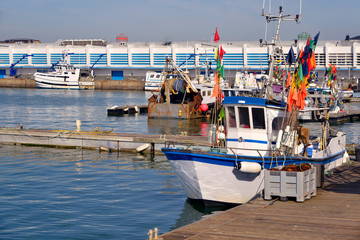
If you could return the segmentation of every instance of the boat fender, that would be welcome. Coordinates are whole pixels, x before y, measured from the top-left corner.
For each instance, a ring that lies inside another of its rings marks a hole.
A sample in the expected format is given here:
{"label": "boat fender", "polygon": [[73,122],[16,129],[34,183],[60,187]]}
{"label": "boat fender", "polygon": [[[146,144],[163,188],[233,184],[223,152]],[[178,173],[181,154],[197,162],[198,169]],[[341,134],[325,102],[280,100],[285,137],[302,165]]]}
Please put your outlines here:
{"label": "boat fender", "polygon": [[236,167],[240,172],[249,173],[258,173],[260,172],[262,168],[260,164],[255,162],[239,162]]}
{"label": "boat fender", "polygon": [[281,143],[283,145],[285,145],[288,140],[290,130],[290,126],[286,126],[285,129],[285,131],[284,131]]}
{"label": "boat fender", "polygon": [[279,131],[276,142],[276,149],[280,149],[281,145],[281,141],[283,134],[283,130],[279,130]]}
{"label": "boat fender", "polygon": [[343,162],[341,163],[345,163],[351,160],[350,159],[350,158],[347,152],[346,150],[343,156]]}
{"label": "boat fender", "polygon": [[139,153],[144,151],[150,147],[150,144],[144,144],[136,148],[136,151]]}

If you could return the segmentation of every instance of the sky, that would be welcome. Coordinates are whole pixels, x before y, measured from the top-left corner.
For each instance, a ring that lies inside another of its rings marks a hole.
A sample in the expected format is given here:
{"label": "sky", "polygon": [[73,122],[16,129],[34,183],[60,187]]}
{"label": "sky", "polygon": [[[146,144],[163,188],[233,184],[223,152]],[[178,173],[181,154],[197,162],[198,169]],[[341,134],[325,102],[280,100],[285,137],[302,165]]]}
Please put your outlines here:
{"label": "sky", "polygon": [[[110,42],[116,42],[116,36],[122,33],[128,36],[130,42],[154,42],[173,41],[177,42],[192,41],[212,41],[216,27],[221,41],[231,42],[242,41],[257,41],[265,38],[265,29],[267,29],[267,39],[274,35],[276,30],[275,24],[269,24],[266,28],[265,19],[261,14],[264,0],[126,0],[14,0],[9,1],[0,0],[0,40],[15,38],[34,38],[46,43],[51,43],[61,39],[83,39],[93,38],[104,39]],[[281,40],[294,40],[300,32],[308,32],[313,36],[320,31],[320,40],[344,40],[346,35],[352,37],[360,35],[360,0],[302,0],[302,18],[299,24],[292,21],[283,22],[280,30]],[[265,13],[269,13],[269,2],[271,2],[271,12],[276,15],[281,4],[284,14],[290,14],[294,16],[299,13],[299,0],[266,0]]]}

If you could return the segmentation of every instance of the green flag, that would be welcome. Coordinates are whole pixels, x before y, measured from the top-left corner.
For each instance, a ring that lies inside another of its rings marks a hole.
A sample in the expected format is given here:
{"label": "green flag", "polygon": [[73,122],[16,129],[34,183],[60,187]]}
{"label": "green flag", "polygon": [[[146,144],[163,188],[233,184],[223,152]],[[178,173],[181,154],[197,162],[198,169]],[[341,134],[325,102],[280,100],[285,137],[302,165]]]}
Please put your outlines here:
{"label": "green flag", "polygon": [[217,60],[217,71],[219,72],[221,68],[221,61],[219,57]]}
{"label": "green flag", "polygon": [[219,113],[219,120],[220,122],[225,115],[224,112],[223,107],[222,107]]}
{"label": "green flag", "polygon": [[224,65],[222,65],[220,69],[219,74],[223,79],[225,79],[224,70]]}
{"label": "green flag", "polygon": [[309,44],[309,48],[313,50],[315,49],[314,40],[310,40]]}
{"label": "green flag", "polygon": [[299,80],[303,81],[303,74],[302,65],[300,62],[298,69],[298,74]]}

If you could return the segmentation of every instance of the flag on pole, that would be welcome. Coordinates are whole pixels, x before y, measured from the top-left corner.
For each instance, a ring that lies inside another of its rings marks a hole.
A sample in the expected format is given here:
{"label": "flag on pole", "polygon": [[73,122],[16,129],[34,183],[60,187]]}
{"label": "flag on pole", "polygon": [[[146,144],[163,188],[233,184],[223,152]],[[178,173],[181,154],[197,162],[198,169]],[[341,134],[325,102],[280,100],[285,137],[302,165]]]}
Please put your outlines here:
{"label": "flag on pole", "polygon": [[295,57],[294,52],[292,47],[291,47],[286,58],[286,61],[288,65],[290,65],[294,63],[295,63]]}
{"label": "flag on pole", "polygon": [[220,39],[218,34],[217,27],[216,29],[214,38],[214,42],[218,43],[218,42]]}
{"label": "flag on pole", "polygon": [[316,47],[318,40],[320,32],[314,37],[314,46]]}
{"label": "flag on pole", "polygon": [[220,60],[224,59],[223,58],[223,55],[226,54],[226,53],[222,47],[222,45],[220,45],[220,52],[219,50]]}

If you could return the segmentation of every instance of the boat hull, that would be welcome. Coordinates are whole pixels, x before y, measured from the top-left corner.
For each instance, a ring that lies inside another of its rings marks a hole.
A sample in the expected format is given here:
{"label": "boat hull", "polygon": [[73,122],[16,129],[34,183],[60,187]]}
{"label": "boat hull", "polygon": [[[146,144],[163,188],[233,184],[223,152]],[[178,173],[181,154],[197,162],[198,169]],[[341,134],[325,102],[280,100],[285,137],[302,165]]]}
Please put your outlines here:
{"label": "boat hull", "polygon": [[[193,200],[215,202],[229,204],[242,204],[260,196],[264,187],[264,169],[269,169],[273,167],[294,164],[307,163],[324,165],[326,170],[339,166],[345,162],[345,149],[341,149],[337,152],[329,151],[329,155],[314,158],[294,157],[280,157],[276,158],[268,157],[246,156],[208,152],[196,150],[189,150],[169,148],[163,148],[162,150],[166,156],[180,181],[188,198]],[[245,172],[241,171],[236,168],[237,164],[243,162],[257,163],[262,166],[262,170],[257,173]]]}
{"label": "boat hull", "polygon": [[60,77],[54,77],[50,80],[45,77],[34,76],[36,77],[34,77],[36,84],[37,88],[57,89],[70,89],[75,90],[82,89],[86,90],[87,89],[94,89],[96,84],[92,81],[64,81],[64,78]]}
{"label": "boat hull", "polygon": [[163,118],[184,119],[188,119],[199,118],[203,117],[203,116],[200,109],[194,109],[194,103],[190,102],[186,104],[162,103],[153,102],[149,102],[148,107],[148,117],[151,118]]}
{"label": "boat hull", "polygon": [[34,77],[36,84],[38,88],[47,88],[66,89],[80,89],[79,85],[79,81],[64,81],[67,79],[63,77],[54,77],[56,76],[48,77],[44,76],[34,75]]}

